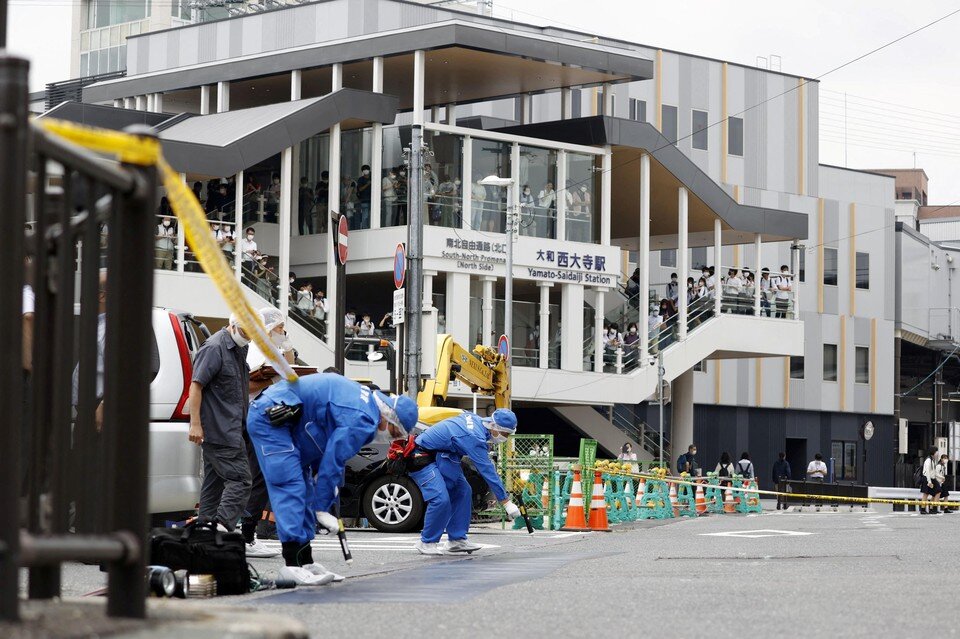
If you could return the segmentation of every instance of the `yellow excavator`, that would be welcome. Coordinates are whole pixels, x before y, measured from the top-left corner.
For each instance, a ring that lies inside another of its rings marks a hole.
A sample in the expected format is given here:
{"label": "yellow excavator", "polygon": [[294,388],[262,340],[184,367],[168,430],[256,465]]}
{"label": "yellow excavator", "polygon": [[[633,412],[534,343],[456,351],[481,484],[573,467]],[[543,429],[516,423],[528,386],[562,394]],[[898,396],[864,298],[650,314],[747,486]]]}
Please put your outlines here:
{"label": "yellow excavator", "polygon": [[508,408],[510,401],[510,376],[509,363],[505,357],[489,346],[476,345],[472,352],[455,342],[452,336],[447,334],[438,334],[437,339],[437,358],[435,378],[427,380],[417,397],[420,421],[429,424],[460,414],[463,409],[446,407],[442,405],[447,398],[449,383],[454,380],[458,380],[467,386],[473,392],[493,398],[496,408]]}

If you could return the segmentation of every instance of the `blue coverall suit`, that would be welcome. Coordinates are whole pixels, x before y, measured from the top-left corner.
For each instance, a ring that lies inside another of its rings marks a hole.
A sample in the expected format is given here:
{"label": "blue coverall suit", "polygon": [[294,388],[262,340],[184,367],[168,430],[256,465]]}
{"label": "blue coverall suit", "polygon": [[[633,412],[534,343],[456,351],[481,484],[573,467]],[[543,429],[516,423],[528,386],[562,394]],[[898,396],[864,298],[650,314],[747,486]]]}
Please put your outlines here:
{"label": "blue coverall suit", "polygon": [[[298,542],[305,544],[314,538],[316,529],[316,511],[330,511],[337,498],[337,490],[342,481],[345,465],[363,446],[374,440],[380,420],[380,413],[370,389],[337,374],[315,374],[302,377],[297,381],[290,383],[283,381],[269,387],[249,405],[247,428],[263,473],[276,520],[278,536],[281,542]],[[268,408],[281,403],[291,406],[303,405],[300,420],[274,427],[264,413]]]}
{"label": "blue coverall suit", "polygon": [[461,415],[438,422],[416,438],[417,449],[435,452],[435,461],[422,469],[409,473],[420,488],[427,505],[421,540],[425,543],[436,543],[446,529],[450,541],[462,540],[466,538],[471,518],[472,490],[463,473],[460,460],[464,456],[468,456],[500,502],[507,499],[507,493],[488,454],[488,441],[491,433],[481,422],[481,418],[473,413],[465,412]]}

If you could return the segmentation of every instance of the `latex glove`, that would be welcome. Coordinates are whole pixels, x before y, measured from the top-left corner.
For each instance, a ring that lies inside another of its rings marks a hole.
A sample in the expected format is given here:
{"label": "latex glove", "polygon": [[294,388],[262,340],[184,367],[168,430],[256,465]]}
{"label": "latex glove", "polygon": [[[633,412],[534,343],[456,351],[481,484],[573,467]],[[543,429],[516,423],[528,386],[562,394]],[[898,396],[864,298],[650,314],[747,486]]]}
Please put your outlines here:
{"label": "latex glove", "polygon": [[521,516],[520,510],[515,504],[508,500],[504,505],[504,507],[508,520],[512,521]]}
{"label": "latex glove", "polygon": [[328,512],[322,511],[317,511],[316,514],[317,520],[321,527],[321,534],[336,533],[339,531],[339,524],[338,519]]}

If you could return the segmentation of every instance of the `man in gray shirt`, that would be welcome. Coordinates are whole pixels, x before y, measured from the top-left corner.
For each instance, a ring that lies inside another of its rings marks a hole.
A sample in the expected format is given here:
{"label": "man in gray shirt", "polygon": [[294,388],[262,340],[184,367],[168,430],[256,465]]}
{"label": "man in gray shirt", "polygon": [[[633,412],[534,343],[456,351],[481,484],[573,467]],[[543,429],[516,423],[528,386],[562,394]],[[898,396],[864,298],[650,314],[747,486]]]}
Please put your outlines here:
{"label": "man in gray shirt", "polygon": [[190,409],[189,441],[201,446],[203,454],[204,474],[200,497],[199,515],[201,519],[212,519],[228,530],[233,530],[242,514],[250,493],[252,480],[243,440],[248,400],[249,369],[246,360],[249,338],[239,325],[235,316],[231,315],[228,325],[209,338],[199,350],[194,361],[189,403]]}

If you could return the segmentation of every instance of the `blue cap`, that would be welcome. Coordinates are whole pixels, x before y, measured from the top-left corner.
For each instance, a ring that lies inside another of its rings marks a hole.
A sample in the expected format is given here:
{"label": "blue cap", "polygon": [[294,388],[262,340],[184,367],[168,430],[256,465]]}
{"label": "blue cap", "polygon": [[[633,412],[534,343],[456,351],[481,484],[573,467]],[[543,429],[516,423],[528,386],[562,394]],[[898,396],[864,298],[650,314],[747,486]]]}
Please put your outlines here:
{"label": "blue cap", "polygon": [[401,428],[405,431],[405,435],[410,433],[415,428],[418,421],[418,408],[416,402],[406,395],[396,396],[390,397],[380,391],[374,391],[375,396],[381,406],[381,415],[386,418],[389,422]]}
{"label": "blue cap", "polygon": [[490,418],[488,418],[498,430],[506,431],[512,433],[516,432],[518,421],[515,414],[512,410],[500,408],[494,411]]}

